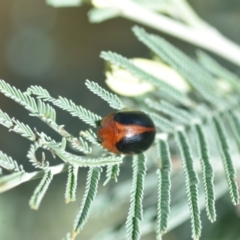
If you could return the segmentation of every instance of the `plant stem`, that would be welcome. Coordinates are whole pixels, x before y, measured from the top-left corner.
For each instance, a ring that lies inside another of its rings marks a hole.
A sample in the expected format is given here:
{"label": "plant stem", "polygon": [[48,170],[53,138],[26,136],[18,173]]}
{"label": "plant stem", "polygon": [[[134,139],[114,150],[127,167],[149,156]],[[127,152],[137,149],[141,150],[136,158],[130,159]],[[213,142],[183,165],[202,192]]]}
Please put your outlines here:
{"label": "plant stem", "polygon": [[215,28],[207,26],[199,28],[195,27],[191,27],[159,14],[149,9],[144,8],[137,4],[131,1],[127,0],[112,0],[111,2],[113,8],[120,12],[120,15],[128,19],[132,20],[168,34],[198,46],[210,51],[240,66],[240,47],[235,43],[225,37],[219,32]]}
{"label": "plant stem", "polygon": [[[13,180],[8,181],[9,175],[4,176],[0,178],[0,193],[4,192],[13,188],[25,182],[43,177],[43,176],[45,172],[44,170],[40,170],[40,171],[31,172],[31,173],[24,172],[16,178],[11,179]],[[49,166],[49,171],[50,169],[53,175],[54,175],[67,171],[69,164],[67,163],[63,163],[58,165],[50,167]],[[6,181],[2,180],[6,177]],[[17,173],[12,173],[12,175],[16,174]]]}

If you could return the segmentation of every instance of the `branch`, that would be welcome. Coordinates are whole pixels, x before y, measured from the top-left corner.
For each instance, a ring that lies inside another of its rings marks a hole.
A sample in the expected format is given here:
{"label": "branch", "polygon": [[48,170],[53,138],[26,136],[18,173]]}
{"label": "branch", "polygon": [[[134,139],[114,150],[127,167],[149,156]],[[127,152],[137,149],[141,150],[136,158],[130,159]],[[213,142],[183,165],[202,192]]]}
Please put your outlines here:
{"label": "branch", "polygon": [[120,12],[121,16],[134,21],[145,25],[155,29],[166,33],[170,35],[198,46],[206,49],[240,66],[240,49],[238,45],[228,39],[215,29],[206,25],[206,27],[196,28],[184,24],[171,19],[165,16],[159,14],[149,9],[143,7],[131,1],[127,0],[111,0],[112,8]]}
{"label": "branch", "polygon": [[[45,173],[45,170],[41,170],[39,171],[35,171],[30,173],[24,172],[19,172],[6,175],[0,178],[0,193],[4,192],[13,188],[25,182],[43,177]],[[51,170],[51,173],[54,175],[67,171],[69,164],[67,163],[63,163],[58,165],[50,167],[49,166],[49,170]]]}

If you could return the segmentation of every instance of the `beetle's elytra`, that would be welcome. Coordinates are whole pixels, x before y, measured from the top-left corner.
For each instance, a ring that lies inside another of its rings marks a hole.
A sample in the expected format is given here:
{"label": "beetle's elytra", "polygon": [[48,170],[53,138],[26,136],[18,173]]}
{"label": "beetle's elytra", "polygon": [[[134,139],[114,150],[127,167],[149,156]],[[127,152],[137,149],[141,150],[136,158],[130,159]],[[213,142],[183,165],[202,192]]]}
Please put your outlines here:
{"label": "beetle's elytra", "polygon": [[145,113],[141,111],[120,111],[118,112],[112,113],[103,118],[98,129],[98,139],[102,146],[111,152],[118,154],[122,153],[125,154],[137,154],[142,152],[146,150],[150,147],[153,142],[155,137],[156,129],[153,122],[149,116]]}

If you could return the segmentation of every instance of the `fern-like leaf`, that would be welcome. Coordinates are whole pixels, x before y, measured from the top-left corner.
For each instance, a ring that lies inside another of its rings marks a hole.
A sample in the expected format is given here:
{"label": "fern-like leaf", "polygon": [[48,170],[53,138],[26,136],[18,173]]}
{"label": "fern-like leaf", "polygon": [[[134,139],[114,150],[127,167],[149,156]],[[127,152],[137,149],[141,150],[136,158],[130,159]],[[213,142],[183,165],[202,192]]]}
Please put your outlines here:
{"label": "fern-like leaf", "polygon": [[0,124],[1,124],[7,128],[9,128],[13,126],[13,124],[12,120],[7,113],[3,112],[0,108]]}
{"label": "fern-like leaf", "polygon": [[46,170],[44,175],[39,184],[36,188],[29,202],[30,207],[35,210],[37,210],[38,209],[41,202],[48,188],[50,183],[51,183],[53,176],[51,170]]}
{"label": "fern-like leaf", "polygon": [[171,132],[173,132],[175,129],[175,124],[173,123],[169,120],[161,116],[160,115],[153,112],[147,112],[147,114],[151,117],[154,122],[155,126],[160,129],[164,132],[166,133]]}
{"label": "fern-like leaf", "polygon": [[55,121],[56,117],[56,115],[55,111],[51,106],[47,104],[47,105],[39,100],[37,106],[35,99],[30,96],[26,93],[23,93],[18,89],[14,87],[2,80],[0,80],[0,92],[1,92],[6,96],[12,99],[24,107],[29,111],[31,112],[31,115],[37,116],[41,118],[46,118],[52,121]]}
{"label": "fern-like leaf", "polygon": [[125,107],[122,103],[121,101],[116,94],[113,94],[109,92],[101,87],[95,82],[87,80],[86,80],[85,84],[90,90],[91,91],[100,97],[107,102],[110,106],[111,107],[115,109],[120,110],[124,108]]}
{"label": "fern-like leaf", "polygon": [[150,83],[159,88],[159,91],[161,91],[175,99],[180,102],[185,103],[183,104],[188,104],[190,101],[187,96],[187,95],[181,92],[167,83],[160,79],[159,79],[152,75],[146,72],[134,65],[131,61],[124,57],[119,54],[115,53],[108,51],[110,52],[101,52],[100,58],[101,57],[107,61],[111,62],[111,63],[119,66],[127,70],[134,75],[138,77],[143,81],[149,82]]}
{"label": "fern-like leaf", "polygon": [[37,160],[35,152],[36,152],[39,147],[40,146],[36,143],[35,143],[31,145],[29,150],[27,156],[29,159],[32,165],[36,168],[43,169],[47,169],[49,166],[49,162],[45,161],[45,156],[43,152],[42,155],[42,160],[40,161]]}
{"label": "fern-like leaf", "polygon": [[23,171],[23,167],[21,165],[17,165],[19,164],[9,156],[1,151],[0,152],[0,166],[3,168],[8,170],[9,171],[18,172]]}
{"label": "fern-like leaf", "polygon": [[26,94],[23,93],[18,89],[5,82],[4,80],[0,80],[0,91],[6,96],[12,99],[23,106],[28,110],[33,113],[37,113],[37,105],[34,99]]}
{"label": "fern-like leaf", "polygon": [[13,131],[21,135],[22,136],[27,138],[31,141],[35,141],[36,139],[36,137],[34,133],[29,126],[16,120],[13,118],[11,119],[8,114],[0,110],[0,124],[1,124],[7,128],[10,130],[8,131]]}
{"label": "fern-like leaf", "polygon": [[220,117],[216,116],[212,119],[216,137],[218,141],[218,144],[222,158],[225,172],[228,183],[231,198],[234,205],[237,205],[239,202],[239,192],[238,187],[236,181],[236,173],[233,164],[228,141],[227,142],[228,137],[226,133],[226,130],[222,121]]}
{"label": "fern-like leaf", "polygon": [[194,169],[193,163],[193,159],[190,147],[190,144],[186,135],[184,131],[179,131],[175,133],[175,139],[177,143],[180,153],[185,176],[186,187],[187,191],[188,202],[191,216],[192,232],[192,238],[195,239],[199,239],[199,238],[201,234],[201,225],[200,212],[198,200],[198,180],[197,175]]}
{"label": "fern-like leaf", "polygon": [[73,138],[71,142],[71,147],[72,145],[73,149],[77,150],[86,154],[88,154],[92,152],[92,150],[88,143],[85,141],[84,140],[82,137],[79,137],[79,139]]}
{"label": "fern-like leaf", "polygon": [[188,124],[192,121],[193,117],[193,116],[186,111],[176,107],[170,103],[167,102],[163,100],[160,101],[162,102],[157,102],[150,99],[146,99],[146,103],[152,108],[165,114],[170,116],[174,119],[176,119],[180,121],[180,122],[184,124]]}
{"label": "fern-like leaf", "polygon": [[74,226],[72,234],[72,238],[74,239],[75,237],[83,227],[86,222],[88,218],[92,203],[95,198],[97,191],[98,183],[100,178],[101,172],[101,168],[90,168],[88,173],[86,186],[85,191],[80,209],[78,213],[74,222]]}
{"label": "fern-like leaf", "polygon": [[38,102],[38,114],[29,114],[32,116],[36,116],[42,118],[44,121],[45,119],[49,122],[55,122],[56,120],[56,114],[55,109],[52,108],[49,104],[45,104],[45,103],[38,99],[37,104]]}
{"label": "fern-like leaf", "polygon": [[31,141],[35,141],[36,139],[36,135],[31,129],[29,126],[17,120],[13,120],[14,125],[12,126],[14,127],[10,128],[12,132],[13,131],[30,140]]}
{"label": "fern-like leaf", "polygon": [[26,94],[32,94],[36,95],[38,99],[41,99],[45,101],[53,102],[55,99],[51,97],[51,96],[47,90],[40,86],[31,86],[27,89]]}
{"label": "fern-like leaf", "polygon": [[113,165],[107,166],[106,179],[103,185],[105,186],[111,179],[114,179],[116,183],[117,181],[117,177],[119,176],[120,170],[119,164],[115,164],[117,165]]}
{"label": "fern-like leaf", "polygon": [[224,78],[223,79],[227,82],[228,82],[235,88],[239,90],[240,90],[240,85],[239,81],[240,81],[239,77],[225,68],[221,65],[215,60],[207,54],[201,51],[198,51],[197,54],[199,60],[202,65],[210,72],[218,77]]}
{"label": "fern-like leaf", "polygon": [[207,215],[210,221],[213,222],[216,220],[215,198],[214,187],[214,173],[213,168],[210,162],[209,156],[209,152],[207,143],[206,138],[203,127],[199,124],[195,124],[197,125],[194,125],[195,135],[197,139],[198,152],[200,161],[201,162],[203,177],[203,182],[205,194],[206,207]]}
{"label": "fern-like leaf", "polygon": [[69,163],[72,164],[76,165],[80,167],[99,167],[103,166],[108,165],[120,164],[122,161],[122,156],[114,155],[98,158],[93,158],[85,156],[80,156],[67,152],[58,145],[60,144],[52,143],[46,143],[46,144],[50,149],[54,151],[54,153],[64,161]]}
{"label": "fern-like leaf", "polygon": [[[27,93],[30,94],[30,93],[36,95],[38,99],[43,99],[44,101],[48,101],[52,103],[56,106],[68,112],[73,116],[77,117],[83,121],[84,122],[91,125],[91,126],[96,127],[96,122],[97,122],[102,119],[101,118],[101,117],[94,113],[81,106],[76,105],[73,101],[61,96],[57,99],[56,99],[52,97],[51,96],[47,90],[39,86],[30,86],[32,87],[28,88]],[[104,91],[103,88],[102,91]]]}
{"label": "fern-like leaf", "polygon": [[144,190],[144,181],[146,173],[146,158],[144,154],[140,154],[133,157],[133,175],[131,191],[130,200],[130,206],[129,210],[126,224],[127,232],[127,240],[136,240],[140,239],[140,224],[142,220],[143,210],[142,202],[143,198]]}
{"label": "fern-like leaf", "polygon": [[157,172],[158,178],[158,203],[157,224],[157,235],[158,235],[157,239],[160,239],[160,236],[165,232],[167,228],[170,211],[170,199],[171,179],[170,180],[171,172],[171,160],[170,155],[169,148],[168,144],[166,140],[160,139],[157,144],[157,149],[158,157],[161,161],[161,165],[160,170],[159,168]]}
{"label": "fern-like leaf", "polygon": [[79,132],[81,133],[79,134],[85,138],[85,139],[91,143],[100,147],[102,147],[102,145],[98,142],[96,133],[92,131],[94,130],[90,129],[88,130]]}
{"label": "fern-like leaf", "polygon": [[53,102],[53,104],[64,110],[68,111],[71,115],[77,117],[83,121],[84,122],[92,126],[92,127],[96,127],[98,125],[95,123],[101,120],[101,117],[94,113],[93,113],[86,109],[81,106],[77,106],[73,101],[63,97],[59,97],[56,101]]}
{"label": "fern-like leaf", "polygon": [[65,202],[68,203],[72,201],[75,201],[76,199],[77,182],[78,176],[78,166],[74,165],[69,165],[68,170],[68,176],[66,188],[65,195]]}
{"label": "fern-like leaf", "polygon": [[233,134],[235,138],[238,145],[239,151],[240,149],[240,121],[239,117],[234,111],[230,110],[226,112],[225,113],[224,115],[226,119],[227,119]]}
{"label": "fern-like leaf", "polygon": [[216,86],[216,82],[212,75],[208,72],[200,65],[197,62],[190,58],[184,53],[162,38],[157,35],[147,33],[142,27],[134,26],[132,30],[137,38],[157,54],[162,59],[172,66],[188,79],[191,75],[193,77],[192,82],[195,78],[196,80],[195,75],[198,75],[197,78],[199,82],[207,88],[207,87],[213,91]]}
{"label": "fern-like leaf", "polygon": [[137,38],[147,46],[159,56],[162,60],[166,62],[175,69],[182,74],[189,83],[197,90],[198,90],[205,99],[216,106],[222,108],[227,106],[226,102],[216,93],[217,86],[216,83],[215,78],[200,65],[196,62],[191,59],[178,49],[159,36],[151,34],[149,34],[142,28],[136,26],[132,29]]}

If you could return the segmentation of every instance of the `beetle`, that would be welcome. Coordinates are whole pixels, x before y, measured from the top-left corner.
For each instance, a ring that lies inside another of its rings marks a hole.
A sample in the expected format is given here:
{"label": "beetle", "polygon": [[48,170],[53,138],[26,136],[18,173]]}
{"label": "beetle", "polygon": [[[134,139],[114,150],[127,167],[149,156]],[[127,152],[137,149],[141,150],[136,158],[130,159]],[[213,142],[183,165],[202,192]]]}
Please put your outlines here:
{"label": "beetle", "polygon": [[137,154],[143,152],[149,148],[153,142],[155,137],[156,131],[155,125],[149,116],[145,113],[141,111],[130,110],[126,111],[122,111],[111,113],[102,119],[98,128],[97,132],[98,140],[102,145],[106,149],[116,154]]}

